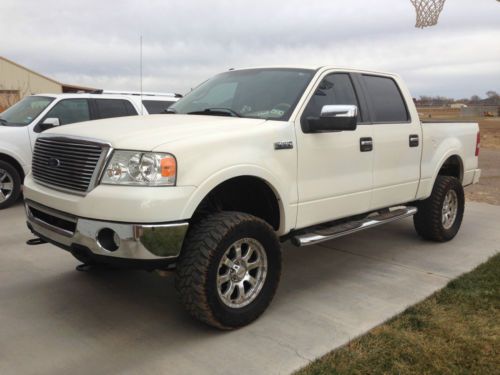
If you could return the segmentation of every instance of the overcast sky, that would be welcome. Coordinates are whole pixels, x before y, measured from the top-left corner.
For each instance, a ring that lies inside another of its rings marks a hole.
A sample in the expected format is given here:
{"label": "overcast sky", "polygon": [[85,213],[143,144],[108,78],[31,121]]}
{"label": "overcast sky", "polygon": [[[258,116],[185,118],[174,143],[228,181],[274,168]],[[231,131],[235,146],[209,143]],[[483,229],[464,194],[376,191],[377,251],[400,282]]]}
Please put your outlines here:
{"label": "overcast sky", "polygon": [[232,67],[272,65],[332,65],[390,71],[401,74],[406,80],[413,95],[444,95],[459,98],[477,94],[484,97],[487,90],[500,91],[500,2],[493,0],[447,0],[437,26],[424,29],[415,29],[415,11],[410,0],[271,0],[233,1],[187,0],[178,1],[158,0],[88,0],[84,1],[64,0],[0,0],[0,54],[32,69],[66,83],[109,89],[139,90],[139,37],[143,36],[144,91],[173,91],[183,93],[214,74]]}

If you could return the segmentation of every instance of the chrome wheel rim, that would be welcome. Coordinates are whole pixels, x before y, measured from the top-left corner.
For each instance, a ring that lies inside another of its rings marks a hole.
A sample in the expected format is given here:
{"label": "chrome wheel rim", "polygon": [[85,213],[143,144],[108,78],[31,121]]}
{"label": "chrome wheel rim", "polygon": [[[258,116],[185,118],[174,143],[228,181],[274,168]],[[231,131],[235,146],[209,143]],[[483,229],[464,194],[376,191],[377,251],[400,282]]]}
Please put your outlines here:
{"label": "chrome wheel rim", "polygon": [[442,224],[445,229],[450,229],[453,225],[457,216],[458,208],[458,198],[456,192],[453,190],[449,190],[446,194],[443,204],[442,211]]}
{"label": "chrome wheel rim", "polygon": [[216,283],[219,297],[224,304],[232,308],[241,308],[251,303],[259,294],[264,284],[267,274],[267,256],[263,246],[259,241],[251,238],[244,238],[235,242],[227,249],[222,257],[218,267]]}
{"label": "chrome wheel rim", "polygon": [[14,187],[14,181],[11,175],[6,171],[2,169],[0,169],[0,203],[2,203],[6,201],[12,196]]}

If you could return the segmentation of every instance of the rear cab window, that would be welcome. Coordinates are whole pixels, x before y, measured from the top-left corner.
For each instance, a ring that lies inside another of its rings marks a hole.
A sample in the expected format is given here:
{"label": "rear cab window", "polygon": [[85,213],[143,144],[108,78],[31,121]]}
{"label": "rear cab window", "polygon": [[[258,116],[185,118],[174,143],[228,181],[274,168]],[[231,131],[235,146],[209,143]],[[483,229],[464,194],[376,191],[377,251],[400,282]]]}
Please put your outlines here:
{"label": "rear cab window", "polygon": [[372,120],[373,123],[406,123],[410,121],[409,113],[405,101],[397,84],[392,78],[388,77],[362,74],[363,85],[367,95],[367,99],[369,103]]}
{"label": "rear cab window", "polygon": [[96,112],[95,119],[103,119],[117,117],[129,116],[138,114],[134,107],[128,100],[120,99],[95,99],[95,106]]}
{"label": "rear cab window", "polygon": [[164,113],[166,109],[170,107],[176,101],[171,101],[149,100],[143,100],[142,102],[144,106],[148,112],[148,114],[159,114]]}

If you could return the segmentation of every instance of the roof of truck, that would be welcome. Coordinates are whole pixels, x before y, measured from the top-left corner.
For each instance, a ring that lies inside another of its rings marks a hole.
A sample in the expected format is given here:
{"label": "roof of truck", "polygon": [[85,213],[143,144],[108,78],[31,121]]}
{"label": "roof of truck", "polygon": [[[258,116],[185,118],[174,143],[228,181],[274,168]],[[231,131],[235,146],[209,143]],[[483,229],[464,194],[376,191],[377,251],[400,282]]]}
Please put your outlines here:
{"label": "roof of truck", "polygon": [[258,66],[252,67],[232,68],[228,70],[238,70],[261,69],[301,69],[318,71],[321,70],[337,70],[355,72],[361,73],[378,74],[393,76],[397,75],[394,73],[383,71],[378,71],[366,69],[362,69],[347,67],[331,65],[316,66],[308,65],[272,65],[270,66]]}

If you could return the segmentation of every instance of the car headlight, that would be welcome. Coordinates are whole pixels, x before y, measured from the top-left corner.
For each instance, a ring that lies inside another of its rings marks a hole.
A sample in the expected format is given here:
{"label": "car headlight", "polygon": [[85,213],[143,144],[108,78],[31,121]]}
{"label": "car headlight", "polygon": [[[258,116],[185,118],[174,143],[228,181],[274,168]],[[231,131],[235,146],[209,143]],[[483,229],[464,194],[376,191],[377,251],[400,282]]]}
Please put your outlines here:
{"label": "car headlight", "polygon": [[176,182],[176,173],[177,167],[175,158],[172,154],[163,153],[128,151],[119,151],[114,152],[113,156],[107,165],[101,181],[102,184],[119,185],[159,186],[173,186]]}

